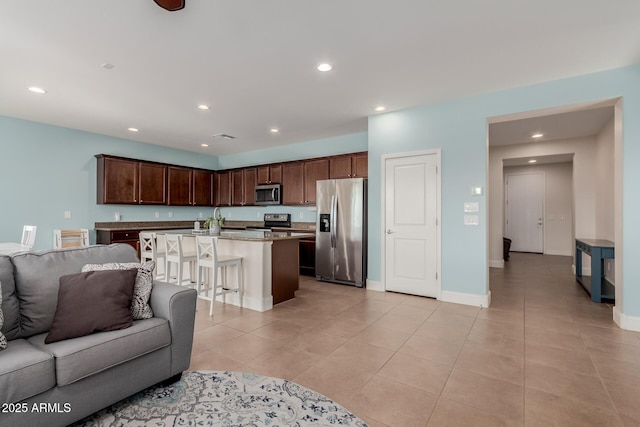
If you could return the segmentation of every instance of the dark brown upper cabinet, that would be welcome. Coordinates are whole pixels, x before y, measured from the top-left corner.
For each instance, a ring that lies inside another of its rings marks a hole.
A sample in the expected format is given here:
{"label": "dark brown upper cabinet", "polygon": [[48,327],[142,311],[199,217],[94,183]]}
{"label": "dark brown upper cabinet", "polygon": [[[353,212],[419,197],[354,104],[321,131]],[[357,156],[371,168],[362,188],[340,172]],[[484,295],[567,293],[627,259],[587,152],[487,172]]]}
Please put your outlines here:
{"label": "dark brown upper cabinet", "polygon": [[316,201],[316,180],[328,179],[329,175],[329,160],[324,158],[295,162],[291,162],[283,164],[283,205],[315,205]]}
{"label": "dark brown upper cabinet", "polygon": [[214,172],[214,186],[215,206],[231,206],[231,171],[224,171],[220,172]]}
{"label": "dark brown upper cabinet", "polygon": [[213,206],[213,172],[202,170],[193,170],[193,206]]}
{"label": "dark brown upper cabinet", "polygon": [[343,178],[366,177],[368,176],[368,153],[357,153],[355,154],[351,154],[331,157],[329,160],[330,166],[330,178]]}
{"label": "dark brown upper cabinet", "polygon": [[97,175],[97,204],[166,204],[167,166],[122,158],[98,155]]}
{"label": "dark brown upper cabinet", "polygon": [[257,183],[257,168],[253,167],[241,169],[231,171],[231,206],[250,206],[254,205],[254,199],[255,187]]}
{"label": "dark brown upper cabinet", "polygon": [[273,164],[271,165],[257,166],[257,182],[260,184],[277,184],[282,183],[282,176],[283,166],[280,164]]}
{"label": "dark brown upper cabinet", "polygon": [[171,166],[168,169],[168,204],[174,206],[213,206],[212,183],[212,176],[211,172],[181,167]]}
{"label": "dark brown upper cabinet", "polygon": [[305,195],[304,200],[304,204],[309,205],[316,205],[316,181],[321,180],[325,180],[329,178],[329,159],[316,159],[314,160],[304,161],[304,191]]}

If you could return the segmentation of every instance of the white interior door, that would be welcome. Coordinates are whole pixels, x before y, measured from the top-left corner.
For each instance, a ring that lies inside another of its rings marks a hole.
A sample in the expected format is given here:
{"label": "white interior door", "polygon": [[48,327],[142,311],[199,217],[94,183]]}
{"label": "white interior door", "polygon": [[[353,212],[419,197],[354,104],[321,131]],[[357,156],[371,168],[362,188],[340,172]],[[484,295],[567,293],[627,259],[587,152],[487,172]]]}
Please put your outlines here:
{"label": "white interior door", "polygon": [[544,203],[544,173],[526,173],[524,174],[511,174],[506,176],[505,186],[506,190],[505,203],[506,237],[512,240],[511,251],[524,252],[543,253],[543,227],[544,219],[543,215]]}
{"label": "white interior door", "polygon": [[385,245],[385,290],[432,297],[439,297],[438,261],[439,257],[438,234],[439,191],[437,166],[439,162],[439,154],[427,154],[407,157],[385,158],[385,227],[384,231]]}

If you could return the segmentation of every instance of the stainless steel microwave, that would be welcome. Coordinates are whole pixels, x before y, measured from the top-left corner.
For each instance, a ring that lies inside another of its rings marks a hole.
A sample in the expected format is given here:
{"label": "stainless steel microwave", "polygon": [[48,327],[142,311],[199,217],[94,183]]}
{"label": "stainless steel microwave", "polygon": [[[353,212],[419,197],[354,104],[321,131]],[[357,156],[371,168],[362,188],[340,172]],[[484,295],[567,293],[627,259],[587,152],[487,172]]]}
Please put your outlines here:
{"label": "stainless steel microwave", "polygon": [[255,205],[278,205],[282,204],[282,184],[269,184],[267,185],[257,185],[255,188],[255,197],[254,201]]}

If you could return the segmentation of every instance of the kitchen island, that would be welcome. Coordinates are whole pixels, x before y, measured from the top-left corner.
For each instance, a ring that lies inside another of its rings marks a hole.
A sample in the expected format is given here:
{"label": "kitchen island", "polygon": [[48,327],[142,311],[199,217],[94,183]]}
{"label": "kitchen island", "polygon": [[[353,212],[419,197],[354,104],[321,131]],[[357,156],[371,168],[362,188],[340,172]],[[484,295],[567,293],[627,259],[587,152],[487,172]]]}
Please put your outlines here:
{"label": "kitchen island", "polygon": [[[269,310],[276,304],[295,297],[295,292],[298,288],[299,274],[299,239],[306,238],[314,234],[285,231],[273,231],[223,230],[218,238],[217,249],[219,254],[233,255],[243,257],[243,274],[244,294],[242,303],[243,307],[262,312]],[[184,242],[185,250],[195,250],[195,236],[204,232],[199,233],[186,229],[173,229],[169,230],[156,230],[156,234],[180,234],[185,237]],[[240,306],[238,294],[229,294],[226,302]]]}

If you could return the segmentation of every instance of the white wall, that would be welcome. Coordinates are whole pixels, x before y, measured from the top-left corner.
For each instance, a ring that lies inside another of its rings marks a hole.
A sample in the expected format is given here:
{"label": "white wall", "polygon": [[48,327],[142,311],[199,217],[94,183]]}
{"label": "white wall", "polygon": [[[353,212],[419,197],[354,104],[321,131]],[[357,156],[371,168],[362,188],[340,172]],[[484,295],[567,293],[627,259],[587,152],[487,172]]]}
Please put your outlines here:
{"label": "white wall", "polygon": [[504,175],[522,173],[543,172],[545,177],[544,212],[544,253],[550,255],[572,256],[573,252],[573,186],[572,182],[573,166],[570,162],[559,163],[504,167]]}
{"label": "white wall", "polygon": [[595,140],[594,136],[564,140],[493,147],[489,148],[489,265],[493,267],[499,267],[503,265],[502,243],[504,222],[504,195],[503,160],[536,157],[548,155],[573,154],[574,230],[574,236],[585,238],[596,238],[595,215],[595,178],[594,174]]}
{"label": "white wall", "polygon": [[[615,197],[614,174],[614,119],[612,118],[603,128],[596,137],[595,152],[595,174],[596,178],[595,187],[596,197],[595,204],[596,238],[615,242],[615,234],[614,203]],[[615,269],[613,260],[605,260],[605,276],[611,283],[615,283]]]}

